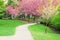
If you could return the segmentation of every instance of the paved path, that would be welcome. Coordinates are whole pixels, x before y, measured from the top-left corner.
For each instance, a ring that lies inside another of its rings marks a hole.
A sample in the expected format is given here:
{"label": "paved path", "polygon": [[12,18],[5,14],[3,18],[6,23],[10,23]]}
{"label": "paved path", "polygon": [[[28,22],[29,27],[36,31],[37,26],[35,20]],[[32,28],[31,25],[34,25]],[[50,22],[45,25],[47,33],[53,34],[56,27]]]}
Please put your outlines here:
{"label": "paved path", "polygon": [[34,23],[30,24],[26,24],[21,26],[18,26],[16,29],[16,34],[13,36],[0,36],[0,40],[34,40],[29,30],[28,31],[28,27],[31,25],[34,25]]}

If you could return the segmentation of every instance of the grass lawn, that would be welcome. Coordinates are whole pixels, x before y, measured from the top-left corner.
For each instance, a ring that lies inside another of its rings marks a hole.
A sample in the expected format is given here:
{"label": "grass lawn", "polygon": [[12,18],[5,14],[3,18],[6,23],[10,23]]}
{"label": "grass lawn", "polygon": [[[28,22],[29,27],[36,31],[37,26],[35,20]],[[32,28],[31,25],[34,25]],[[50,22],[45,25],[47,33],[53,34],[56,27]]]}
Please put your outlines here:
{"label": "grass lawn", "polygon": [[0,20],[0,36],[5,36],[14,35],[15,34],[15,30],[17,26],[24,24],[26,23],[19,20]]}
{"label": "grass lawn", "polygon": [[40,24],[36,24],[29,27],[30,32],[31,30],[32,35],[34,38],[34,40],[60,40],[60,34],[56,34],[55,32],[48,28],[47,29],[47,33],[44,32],[46,27],[46,26]]}

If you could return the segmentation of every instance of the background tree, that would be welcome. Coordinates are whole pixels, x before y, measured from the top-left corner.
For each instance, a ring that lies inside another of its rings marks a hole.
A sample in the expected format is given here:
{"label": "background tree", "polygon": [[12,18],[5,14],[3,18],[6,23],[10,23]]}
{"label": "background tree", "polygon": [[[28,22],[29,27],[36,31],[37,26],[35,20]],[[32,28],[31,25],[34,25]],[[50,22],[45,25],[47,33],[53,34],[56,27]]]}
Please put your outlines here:
{"label": "background tree", "polygon": [[20,8],[16,6],[11,6],[11,5],[7,7],[6,10],[7,13],[10,14],[12,19],[16,18],[16,16],[18,16],[20,12],[19,8],[20,10]]}
{"label": "background tree", "polygon": [[41,1],[43,0],[29,0],[25,1],[27,0],[23,0],[20,2],[20,6],[24,11],[24,12],[30,15],[32,15],[30,14],[34,15],[34,19],[37,17],[41,16],[41,13],[38,11],[37,11],[39,8],[40,7],[43,5],[41,4],[45,5],[43,3],[45,2],[42,2],[46,0]]}
{"label": "background tree", "polygon": [[[53,0],[54,1],[48,0],[42,2],[45,2],[43,3],[44,5],[43,6],[41,19],[39,20],[42,20],[43,24],[45,24],[47,27],[48,25],[49,24],[51,19],[56,13],[54,12],[57,12],[56,6],[58,5],[58,2],[57,2]],[[45,33],[47,33],[47,28],[46,26]],[[40,12],[42,11],[40,10],[39,10]]]}
{"label": "background tree", "polygon": [[9,0],[8,3],[8,4],[6,8],[6,13],[8,17],[8,14],[12,16],[11,17],[12,19],[16,18],[20,11],[20,7],[19,7],[17,2],[19,1],[16,0]]}
{"label": "background tree", "polygon": [[8,0],[7,5],[11,5],[13,2],[12,0]]}
{"label": "background tree", "polygon": [[0,19],[2,19],[4,17],[5,13],[5,8],[4,1],[2,0],[0,0]]}

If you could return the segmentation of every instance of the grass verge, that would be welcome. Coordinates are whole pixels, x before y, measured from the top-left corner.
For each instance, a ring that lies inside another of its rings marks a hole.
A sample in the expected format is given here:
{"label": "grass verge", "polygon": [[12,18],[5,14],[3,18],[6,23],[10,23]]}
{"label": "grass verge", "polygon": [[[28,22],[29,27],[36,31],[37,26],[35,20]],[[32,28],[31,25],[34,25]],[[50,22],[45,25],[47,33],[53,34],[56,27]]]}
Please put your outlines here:
{"label": "grass verge", "polygon": [[25,24],[25,22],[18,20],[0,20],[0,36],[5,36],[14,35],[15,33],[16,28],[17,26]]}
{"label": "grass verge", "polygon": [[46,26],[40,24],[37,24],[30,26],[29,29],[31,32],[34,39],[35,40],[60,40],[60,34],[57,34],[49,28],[47,26],[47,33],[45,33],[45,30]]}

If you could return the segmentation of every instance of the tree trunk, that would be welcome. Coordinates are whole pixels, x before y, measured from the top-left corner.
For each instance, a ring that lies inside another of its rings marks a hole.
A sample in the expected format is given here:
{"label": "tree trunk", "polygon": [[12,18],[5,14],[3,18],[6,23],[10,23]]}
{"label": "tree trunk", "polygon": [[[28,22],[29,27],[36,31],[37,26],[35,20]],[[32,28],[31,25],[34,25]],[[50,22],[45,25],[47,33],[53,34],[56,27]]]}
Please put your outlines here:
{"label": "tree trunk", "polygon": [[28,23],[30,19],[30,15],[27,15],[28,21]]}
{"label": "tree trunk", "polygon": [[14,17],[15,16],[11,15],[11,18],[14,19]]}
{"label": "tree trunk", "polygon": [[46,21],[45,33],[47,33],[47,26],[48,22]]}
{"label": "tree trunk", "polygon": [[36,20],[35,15],[32,15],[35,17],[33,19],[35,23],[35,18]]}

